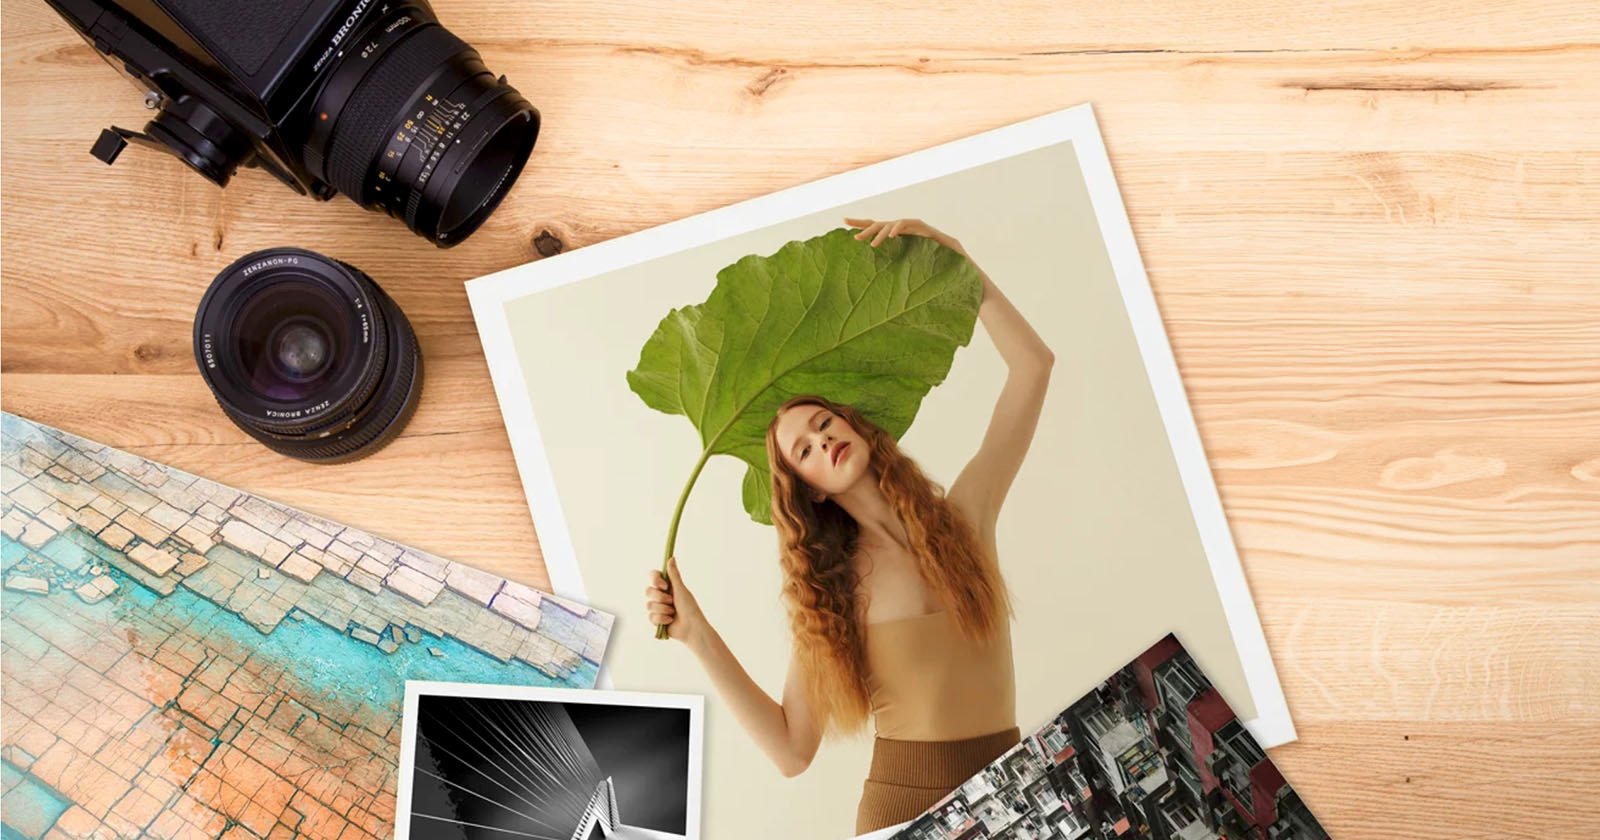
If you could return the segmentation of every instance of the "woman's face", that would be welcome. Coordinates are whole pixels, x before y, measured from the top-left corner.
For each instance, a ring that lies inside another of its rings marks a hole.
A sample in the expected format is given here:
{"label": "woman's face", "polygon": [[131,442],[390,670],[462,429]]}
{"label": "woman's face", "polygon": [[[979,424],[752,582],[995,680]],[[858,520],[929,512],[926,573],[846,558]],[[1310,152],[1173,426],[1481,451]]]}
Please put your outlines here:
{"label": "woman's face", "polygon": [[777,418],[775,437],[783,459],[815,494],[829,496],[844,492],[870,471],[870,446],[843,418],[821,405],[801,404],[781,411]]}

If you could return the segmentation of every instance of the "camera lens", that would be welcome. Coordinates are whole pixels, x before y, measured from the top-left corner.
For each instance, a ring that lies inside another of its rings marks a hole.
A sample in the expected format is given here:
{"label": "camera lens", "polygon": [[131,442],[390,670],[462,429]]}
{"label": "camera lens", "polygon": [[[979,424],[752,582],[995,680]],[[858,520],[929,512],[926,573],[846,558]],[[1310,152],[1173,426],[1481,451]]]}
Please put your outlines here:
{"label": "camera lens", "polygon": [[361,458],[385,446],[405,425],[416,408],[422,381],[422,361],[412,328],[394,302],[364,273],[346,264],[304,249],[280,248],[251,253],[221,271],[202,298],[195,320],[195,352],[202,375],[226,415],[243,430],[277,453],[309,462],[336,463]]}
{"label": "camera lens", "polygon": [[364,206],[384,211],[442,247],[455,244],[474,232],[498,205],[520,173],[538,136],[539,114],[522,95],[489,72],[478,53],[446,29],[410,7],[402,7],[375,21],[357,47],[342,53],[315,103],[306,150],[308,162],[329,184]]}

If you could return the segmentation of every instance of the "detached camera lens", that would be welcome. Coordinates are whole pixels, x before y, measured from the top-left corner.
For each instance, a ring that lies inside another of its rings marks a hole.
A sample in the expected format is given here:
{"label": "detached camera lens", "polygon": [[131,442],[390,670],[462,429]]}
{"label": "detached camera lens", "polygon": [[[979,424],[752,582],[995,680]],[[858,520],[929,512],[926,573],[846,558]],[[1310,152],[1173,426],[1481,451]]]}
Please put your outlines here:
{"label": "detached camera lens", "polygon": [[366,274],[346,264],[304,249],[282,248],[251,253],[222,271],[202,298],[195,320],[195,353],[203,377],[226,415],[239,427],[277,453],[308,462],[335,463],[358,459],[379,450],[399,433],[414,412],[420,393],[423,365],[412,327],[396,305]]}

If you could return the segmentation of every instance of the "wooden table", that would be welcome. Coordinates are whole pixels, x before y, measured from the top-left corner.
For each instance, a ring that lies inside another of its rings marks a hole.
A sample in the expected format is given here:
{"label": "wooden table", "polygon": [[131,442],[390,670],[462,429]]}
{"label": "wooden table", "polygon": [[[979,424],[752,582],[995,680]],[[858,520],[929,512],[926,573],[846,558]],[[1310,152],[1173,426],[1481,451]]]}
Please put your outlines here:
{"label": "wooden table", "polygon": [[[86,154],[102,125],[143,126],[141,98],[39,1],[9,0],[3,10],[3,408],[539,586],[546,578],[462,286],[468,278],[1091,99],[1094,103],[1302,738],[1272,755],[1337,838],[1595,837],[1600,829],[1600,412],[1600,15],[1588,0],[1321,3],[1306,0],[1122,3],[815,3],[436,0],[446,21],[541,108],[547,125],[530,169],[489,224],[464,246],[444,252],[342,199],[319,205],[250,170],[221,192],[171,159],[135,148],[110,170]],[[429,368],[424,400],[405,436],[378,456],[341,468],[308,467],[273,456],[223,419],[196,373],[190,345],[193,308],[213,273],[246,251],[286,243],[356,263],[390,290],[418,328]]]}

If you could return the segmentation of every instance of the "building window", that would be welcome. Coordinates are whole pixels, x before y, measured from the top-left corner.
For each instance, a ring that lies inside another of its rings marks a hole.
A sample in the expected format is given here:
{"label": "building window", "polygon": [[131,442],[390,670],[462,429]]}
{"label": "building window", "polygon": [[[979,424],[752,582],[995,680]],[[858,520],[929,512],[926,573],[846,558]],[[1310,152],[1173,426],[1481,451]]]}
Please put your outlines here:
{"label": "building window", "polygon": [[1130,783],[1135,783],[1157,772],[1163,768],[1163,761],[1159,753],[1148,748],[1146,744],[1142,742],[1130,748],[1118,756],[1118,760],[1127,774]]}
{"label": "building window", "polygon": [[1230,722],[1217,731],[1217,743],[1223,747],[1243,765],[1247,770],[1259,764],[1265,757],[1264,753],[1239,723],[1235,720]]}
{"label": "building window", "polygon": [[1063,727],[1058,725],[1051,727],[1042,734],[1044,742],[1051,752],[1052,756],[1062,751],[1070,742],[1070,737]]}
{"label": "building window", "polygon": [[1157,676],[1157,680],[1163,704],[1169,713],[1177,720],[1185,719],[1187,705],[1210,685],[1187,656],[1180,656],[1172,660]]}

